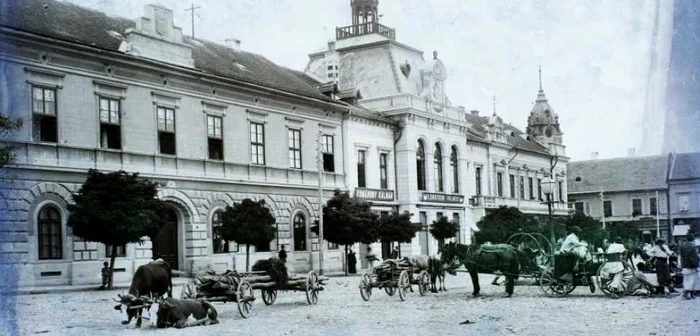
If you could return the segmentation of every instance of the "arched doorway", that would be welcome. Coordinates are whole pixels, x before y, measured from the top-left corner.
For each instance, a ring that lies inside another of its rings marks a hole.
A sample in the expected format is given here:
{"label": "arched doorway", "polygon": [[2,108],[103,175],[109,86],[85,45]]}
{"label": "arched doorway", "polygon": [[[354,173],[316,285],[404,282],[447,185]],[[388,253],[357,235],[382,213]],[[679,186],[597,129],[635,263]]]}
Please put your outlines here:
{"label": "arched doorway", "polygon": [[173,269],[179,269],[178,256],[178,217],[175,209],[168,207],[164,214],[164,219],[165,223],[159,232],[156,238],[153,242],[153,247],[154,259],[160,258],[167,262],[171,267]]}

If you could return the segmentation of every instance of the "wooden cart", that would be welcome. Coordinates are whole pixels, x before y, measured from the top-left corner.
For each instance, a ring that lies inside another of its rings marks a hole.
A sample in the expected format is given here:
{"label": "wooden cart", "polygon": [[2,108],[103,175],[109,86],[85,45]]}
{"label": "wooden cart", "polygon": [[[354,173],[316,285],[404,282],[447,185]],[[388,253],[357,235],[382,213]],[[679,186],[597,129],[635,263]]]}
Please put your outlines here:
{"label": "wooden cart", "polygon": [[405,301],[408,291],[412,289],[412,285],[418,285],[420,295],[423,296],[430,290],[430,277],[427,271],[423,270],[419,272],[418,276],[414,278],[415,268],[410,265],[402,264],[393,260],[387,260],[380,265],[374,267],[362,276],[359,287],[362,300],[369,301],[373,288],[383,289],[391,297],[398,291],[401,301]]}

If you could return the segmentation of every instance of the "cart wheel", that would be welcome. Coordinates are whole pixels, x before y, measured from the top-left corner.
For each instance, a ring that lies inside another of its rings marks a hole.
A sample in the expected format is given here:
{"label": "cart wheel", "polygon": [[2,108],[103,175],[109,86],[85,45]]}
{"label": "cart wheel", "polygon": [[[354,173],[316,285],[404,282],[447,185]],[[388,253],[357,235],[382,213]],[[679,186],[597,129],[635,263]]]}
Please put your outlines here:
{"label": "cart wheel", "polygon": [[261,289],[261,294],[263,301],[266,305],[271,305],[275,302],[277,295],[277,290],[275,289]]}
{"label": "cart wheel", "polygon": [[418,284],[419,294],[422,296],[426,295],[427,293],[430,289],[430,277],[426,270],[424,270],[419,273],[418,280]]}
{"label": "cart wheel", "polygon": [[612,277],[605,277],[601,276],[602,269],[605,263],[598,268],[596,280],[596,284],[601,292],[610,298],[614,299],[618,299],[622,296],[620,294],[617,290],[609,288],[612,281]]}
{"label": "cart wheel", "polygon": [[407,297],[407,292],[410,285],[409,279],[407,271],[403,270],[400,274],[398,282],[398,288],[397,288],[401,301],[405,301],[406,295]]}
{"label": "cart wheel", "polygon": [[554,278],[553,274],[549,270],[542,273],[540,280],[540,288],[543,293],[551,297],[562,297],[572,292],[576,285]]}
{"label": "cart wheel", "polygon": [[384,289],[387,295],[391,296],[395,295],[396,291],[396,288],[394,287],[384,287]]}
{"label": "cart wheel", "polygon": [[372,282],[371,277],[368,273],[363,274],[363,275],[359,285],[360,291],[361,296],[364,301],[369,301],[369,300],[371,296],[372,285],[371,287]]}
{"label": "cart wheel", "polygon": [[318,302],[319,284],[318,275],[313,271],[309,271],[307,275],[306,284],[306,295],[307,301],[310,305],[314,305]]}
{"label": "cart wheel", "polygon": [[551,286],[555,285],[555,280],[552,275],[550,271],[545,271],[541,274],[539,283],[541,291],[546,295],[551,297],[556,295],[555,294],[553,290]]}
{"label": "cart wheel", "polygon": [[245,280],[241,279],[237,288],[236,296],[236,300],[238,307],[239,312],[243,318],[247,318],[250,314],[252,307],[252,302],[254,299],[254,295],[253,290],[250,284]]}

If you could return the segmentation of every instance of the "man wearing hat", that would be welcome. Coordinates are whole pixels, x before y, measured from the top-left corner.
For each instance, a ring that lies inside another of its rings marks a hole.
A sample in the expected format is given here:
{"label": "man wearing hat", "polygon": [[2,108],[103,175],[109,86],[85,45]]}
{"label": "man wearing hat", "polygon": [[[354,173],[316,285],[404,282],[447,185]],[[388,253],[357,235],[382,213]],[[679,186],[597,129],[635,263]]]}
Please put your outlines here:
{"label": "man wearing hat", "polygon": [[655,261],[655,266],[657,277],[657,294],[661,295],[665,295],[664,287],[668,286],[669,292],[674,293],[676,292],[671,283],[671,278],[667,260],[673,254],[665,243],[664,239],[660,238],[656,240],[656,244],[651,251],[651,256]]}
{"label": "man wearing hat", "polygon": [[695,298],[694,293],[694,288],[696,281],[699,281],[698,277],[699,257],[696,249],[694,245],[694,235],[690,231],[686,236],[686,241],[681,245],[680,249],[681,263],[683,278],[683,299],[691,299]]}
{"label": "man wearing hat", "polygon": [[573,226],[569,228],[569,235],[565,239],[560,249],[560,252],[567,252],[576,254],[580,258],[587,261],[591,258],[588,252],[587,245],[579,240],[578,235],[583,231],[577,226]]}

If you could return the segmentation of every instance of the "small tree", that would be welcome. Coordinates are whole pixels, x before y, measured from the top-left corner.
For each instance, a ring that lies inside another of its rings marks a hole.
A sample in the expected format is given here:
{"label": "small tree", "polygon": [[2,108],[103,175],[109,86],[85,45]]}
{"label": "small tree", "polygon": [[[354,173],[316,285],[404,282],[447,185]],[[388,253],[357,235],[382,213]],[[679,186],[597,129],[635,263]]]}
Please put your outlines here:
{"label": "small tree", "polygon": [[626,241],[632,240],[635,244],[639,241],[640,235],[639,225],[640,225],[639,221],[624,221],[622,222],[612,222],[608,224],[606,228],[609,234],[610,239],[611,238],[619,237]]}
{"label": "small tree", "polygon": [[439,251],[441,251],[444,244],[445,239],[454,238],[459,232],[460,225],[456,223],[448,220],[446,216],[442,216],[435,221],[433,221],[429,231],[434,238],[438,241],[439,247]]}
{"label": "small tree", "polygon": [[378,221],[378,228],[379,240],[384,243],[389,243],[396,242],[400,245],[402,243],[410,243],[417,233],[421,228],[417,225],[411,222],[410,219],[414,215],[406,211],[400,214],[395,211],[390,214],[381,216]]}
{"label": "small tree", "polygon": [[[328,200],[326,207],[323,208],[324,232],[324,240],[336,244],[345,246],[345,255],[347,256],[349,246],[358,242],[368,244],[375,242],[379,237],[377,222],[378,216],[370,210],[371,204],[356,198],[351,198],[347,192],[341,194],[340,190],[335,190],[334,197]],[[319,228],[317,222],[310,230],[318,235]],[[347,262],[344,268],[347,276]]]}
{"label": "small tree", "polygon": [[267,207],[266,209],[264,199],[256,202],[249,199],[244,199],[241,203],[236,203],[233,207],[227,206],[222,216],[222,226],[218,228],[224,240],[232,240],[240,244],[246,244],[246,273],[249,269],[249,249],[250,245],[259,246],[270,242],[275,237],[275,219]]}
{"label": "small tree", "polygon": [[477,244],[482,244],[486,242],[497,243],[506,243],[509,237],[515,233],[524,232],[541,232],[543,229],[532,216],[522,213],[518,208],[502,206],[488,213],[482,219],[477,222],[478,231],[474,233],[474,238]]}
{"label": "small tree", "polygon": [[[15,131],[21,128],[23,124],[22,119],[14,119],[0,113],[0,138],[3,138],[10,133]],[[15,159],[14,147],[6,145],[0,145],[0,168],[2,168],[9,164],[13,163]]]}
{"label": "small tree", "polygon": [[89,170],[87,179],[77,193],[73,195],[74,204],[68,205],[69,215],[67,226],[71,228],[74,235],[86,241],[103,243],[111,247],[110,274],[108,288],[112,288],[114,264],[117,253],[117,247],[125,244],[141,242],[144,236],[149,236],[153,240],[162,225],[161,217],[165,204],[157,198],[158,184],[147,180],[138,178],[138,173],[131,174],[121,171],[106,174],[95,170]]}

